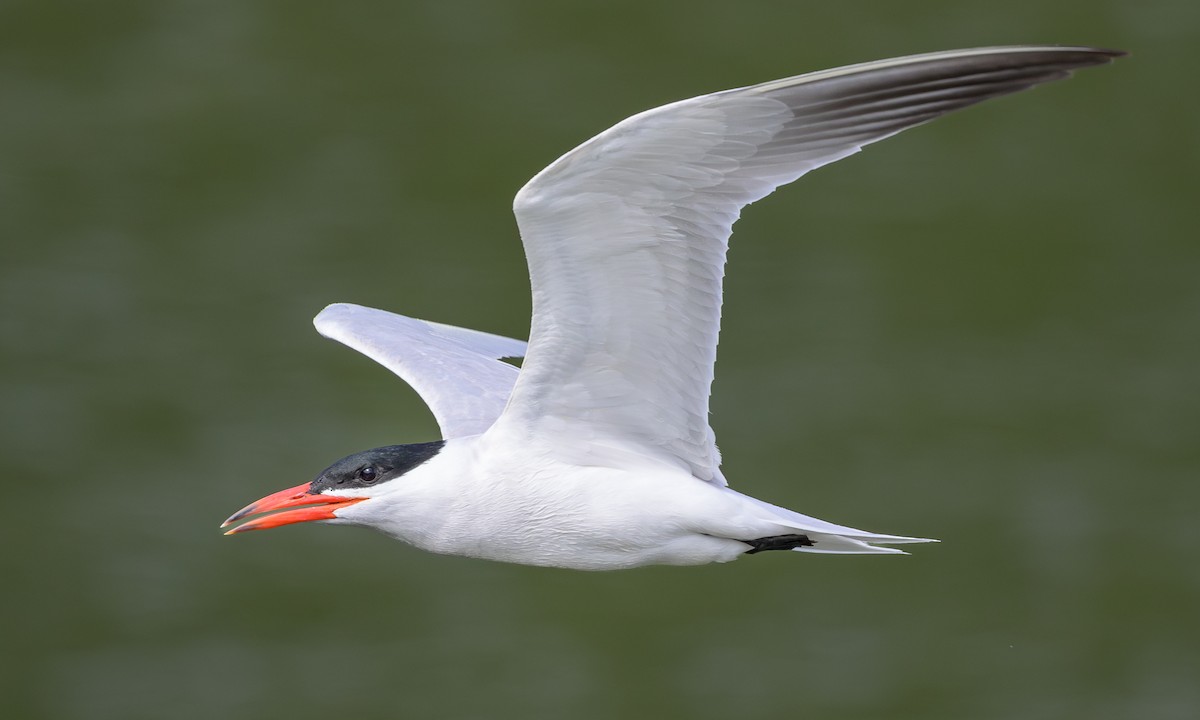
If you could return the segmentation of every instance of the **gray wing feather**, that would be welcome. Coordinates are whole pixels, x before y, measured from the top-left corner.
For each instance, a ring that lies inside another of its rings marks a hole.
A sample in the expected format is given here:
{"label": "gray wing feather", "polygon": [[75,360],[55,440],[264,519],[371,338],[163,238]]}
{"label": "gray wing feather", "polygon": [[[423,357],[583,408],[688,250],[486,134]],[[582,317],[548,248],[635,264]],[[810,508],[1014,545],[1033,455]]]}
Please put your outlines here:
{"label": "gray wing feather", "polygon": [[635,444],[641,451],[690,470],[696,477],[721,485],[720,460],[708,421],[708,402],[717,345],[723,274],[728,238],[741,208],[814,169],[857,152],[861,147],[957,109],[1068,76],[1073,69],[1104,63],[1121,53],[1084,47],[1002,47],[944,52],[855,65],[698,97],[637,114],[572,150],[534,177],[516,196],[514,207],[530,267],[534,309],[529,353],[502,422],[534,435],[558,433],[576,443],[581,439]]}

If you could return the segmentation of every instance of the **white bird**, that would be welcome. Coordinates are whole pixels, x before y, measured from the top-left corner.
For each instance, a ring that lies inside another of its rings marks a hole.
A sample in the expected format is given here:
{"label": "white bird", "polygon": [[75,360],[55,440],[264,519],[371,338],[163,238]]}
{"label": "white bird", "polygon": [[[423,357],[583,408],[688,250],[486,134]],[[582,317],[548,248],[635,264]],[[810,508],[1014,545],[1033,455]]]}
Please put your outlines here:
{"label": "white bird", "polygon": [[[957,109],[1071,75],[1071,70],[1109,62],[1122,52],[1082,47],[1014,46],[948,51],[865,63],[692,98],[633,115],[564,155],[534,177],[515,195],[514,210],[529,264],[533,301],[530,341],[526,342],[348,304],[330,305],[314,319],[317,330],[379,362],[414,387],[435,415],[444,440],[377,448],[342,458],[310,482],[269,495],[232,516],[224,525],[264,512],[229,533],[315,520],[369,526],[426,551],[542,566],[604,571],[653,564],[687,565],[727,561],[769,549],[814,553],[900,553],[893,545],[927,540],[868,532],[806,516],[727,488],[708,415],[728,238],[742,208],[820,166],[847,157],[869,144]],[[520,369],[499,359],[525,357]]]}

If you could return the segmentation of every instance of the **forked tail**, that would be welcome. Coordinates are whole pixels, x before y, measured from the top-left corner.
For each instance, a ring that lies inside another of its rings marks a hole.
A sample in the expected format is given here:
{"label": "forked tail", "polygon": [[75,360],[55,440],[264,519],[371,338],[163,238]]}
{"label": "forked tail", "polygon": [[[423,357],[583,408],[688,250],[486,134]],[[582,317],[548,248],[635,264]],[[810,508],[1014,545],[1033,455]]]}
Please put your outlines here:
{"label": "forked tail", "polygon": [[736,494],[767,512],[771,520],[782,526],[801,532],[811,543],[788,548],[795,551],[819,554],[908,554],[901,549],[880,546],[939,541],[931,539],[873,533],[835,524],[786,509],[726,488],[726,491]]}

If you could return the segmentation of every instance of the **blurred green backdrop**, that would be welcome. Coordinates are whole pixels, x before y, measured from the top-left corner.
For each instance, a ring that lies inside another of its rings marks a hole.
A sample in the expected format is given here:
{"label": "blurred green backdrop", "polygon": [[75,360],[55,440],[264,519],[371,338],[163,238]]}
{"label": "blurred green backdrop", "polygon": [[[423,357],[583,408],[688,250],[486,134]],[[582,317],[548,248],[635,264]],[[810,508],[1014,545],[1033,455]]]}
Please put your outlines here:
{"label": "blurred green backdrop", "polygon": [[[315,2],[251,0],[10,1],[0,4],[0,459],[8,477],[3,604],[3,717],[80,719],[319,717],[540,718],[1200,718],[1200,248],[1197,241],[1200,4],[1182,0],[1030,3],[916,2]],[[734,485],[801,511],[870,529],[943,538],[907,558],[752,557],[727,566],[584,575],[424,555],[365,530],[308,526],[224,539],[216,524],[249,500],[310,478],[336,457],[371,446],[436,438],[436,427],[415,394],[373,363],[315,335],[308,321],[326,303],[346,300],[524,338],[530,309],[524,263],[509,206],[517,187],[560,153],[631,113],[678,98],[847,63],[934,49],[1019,42],[1089,43],[1134,51],[1125,61],[919,128],[806,178],[748,210],[734,239],[713,418]]]}

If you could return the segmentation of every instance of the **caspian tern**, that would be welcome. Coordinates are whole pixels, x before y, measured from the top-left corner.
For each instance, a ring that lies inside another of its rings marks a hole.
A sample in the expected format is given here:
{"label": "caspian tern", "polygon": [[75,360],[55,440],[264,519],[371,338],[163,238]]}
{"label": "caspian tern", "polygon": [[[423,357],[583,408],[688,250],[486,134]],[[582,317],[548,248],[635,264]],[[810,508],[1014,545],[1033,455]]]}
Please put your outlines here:
{"label": "caspian tern", "polygon": [[[339,459],[313,481],[269,495],[235,514],[221,527],[263,512],[228,533],[313,521],[369,526],[426,551],[542,566],[604,571],[653,564],[686,565],[728,561],[769,549],[814,553],[902,553],[889,546],[927,539],[873,533],[808,517],[727,488],[708,415],[728,238],[742,208],[814,169],[858,152],[862,147],[960,108],[1068,76],[1076,69],[1109,62],[1123,52],[1083,47],[1013,46],[939,52],[859,64],[696,97],[635,114],[564,155],[534,177],[515,195],[514,208],[529,265],[533,303],[530,343],[349,304],[331,304],[314,319],[317,331],[370,357],[410,384],[430,407],[444,440],[376,448]],[[500,360],[524,357],[521,369]]]}

